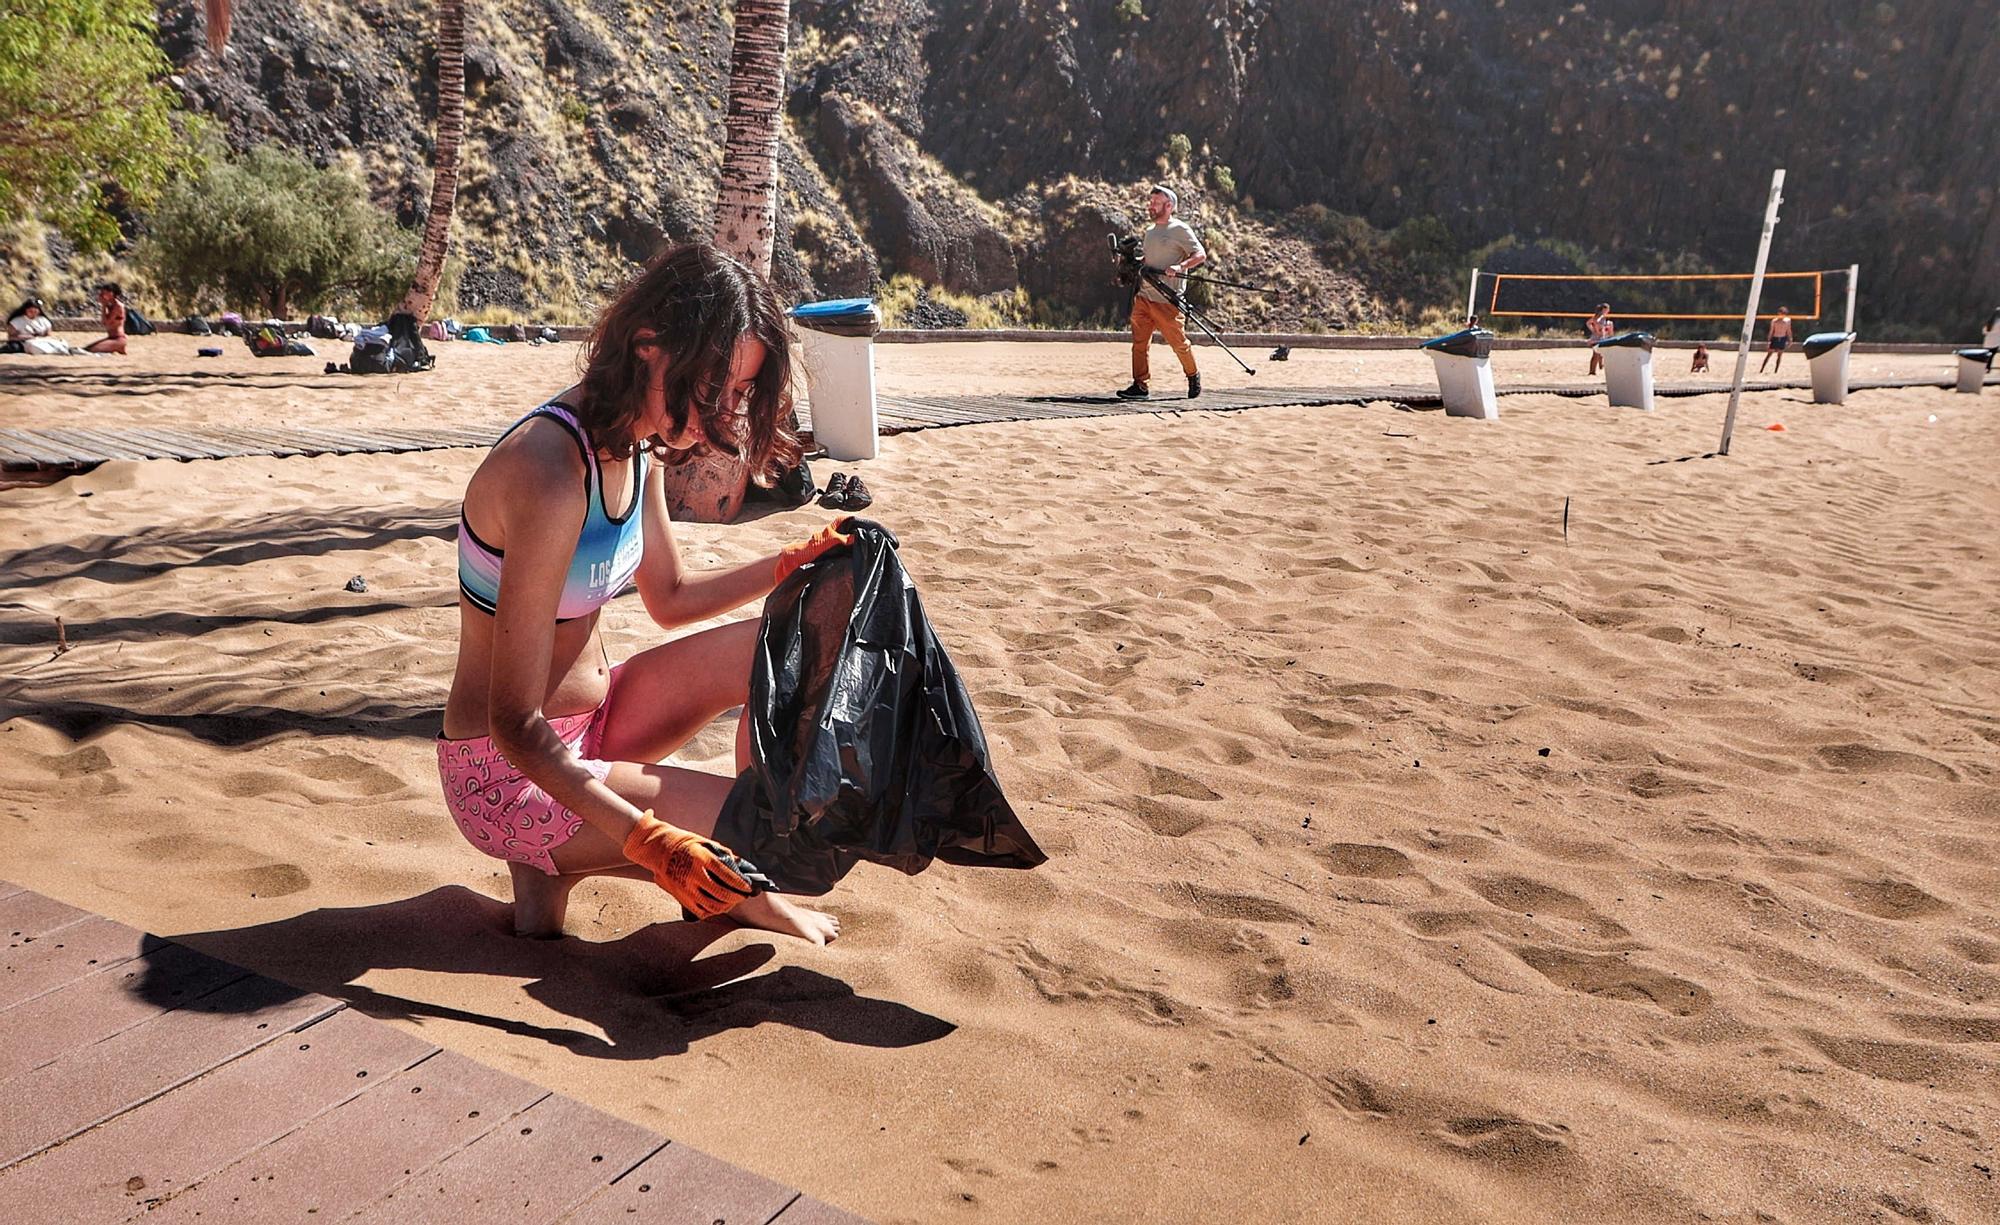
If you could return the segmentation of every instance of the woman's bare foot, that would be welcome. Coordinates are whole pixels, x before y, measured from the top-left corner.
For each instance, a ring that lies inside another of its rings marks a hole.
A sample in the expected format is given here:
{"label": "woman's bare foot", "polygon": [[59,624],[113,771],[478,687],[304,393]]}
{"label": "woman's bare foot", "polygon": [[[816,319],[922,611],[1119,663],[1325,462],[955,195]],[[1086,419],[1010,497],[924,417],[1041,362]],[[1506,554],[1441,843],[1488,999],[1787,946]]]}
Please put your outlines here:
{"label": "woman's bare foot", "polygon": [[553,939],[561,936],[570,892],[580,878],[575,876],[550,876],[528,865],[509,862],[514,902],[514,933],[522,938]]}
{"label": "woman's bare foot", "polygon": [[839,935],[839,920],[833,915],[796,905],[775,894],[761,893],[741,902],[725,915],[743,925],[797,937],[823,947]]}

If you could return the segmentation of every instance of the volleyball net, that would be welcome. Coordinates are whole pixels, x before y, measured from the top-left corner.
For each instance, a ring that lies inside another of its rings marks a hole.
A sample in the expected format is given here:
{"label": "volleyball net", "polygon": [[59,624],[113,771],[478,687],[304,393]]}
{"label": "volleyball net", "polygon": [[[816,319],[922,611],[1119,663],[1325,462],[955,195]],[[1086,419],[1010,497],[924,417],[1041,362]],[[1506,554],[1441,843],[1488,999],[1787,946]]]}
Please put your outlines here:
{"label": "volleyball net", "polygon": [[[1615,321],[1741,321],[1754,274],[1546,274],[1500,273],[1474,269],[1467,312],[1489,318],[1588,319],[1600,304],[1608,304]],[[1782,307],[1799,321],[1815,321],[1825,317],[1838,324],[1851,317],[1856,268],[1766,273],[1757,318],[1769,321]]]}

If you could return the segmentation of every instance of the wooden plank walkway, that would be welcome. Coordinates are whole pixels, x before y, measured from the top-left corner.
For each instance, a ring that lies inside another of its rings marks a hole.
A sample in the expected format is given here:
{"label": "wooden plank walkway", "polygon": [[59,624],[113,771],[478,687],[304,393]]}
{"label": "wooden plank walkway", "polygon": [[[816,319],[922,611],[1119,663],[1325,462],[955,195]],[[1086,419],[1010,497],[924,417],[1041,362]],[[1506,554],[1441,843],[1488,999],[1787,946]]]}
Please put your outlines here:
{"label": "wooden plank walkway", "polygon": [[182,1222],[345,1221],[445,1225],[664,1222],[724,1225],[850,1225],[862,1219],[688,1147],[430,1044],[324,996],[297,990],[0,880],[0,1152],[0,1221],[63,1225],[136,1220]]}
{"label": "wooden plank walkway", "polygon": [[[237,427],[84,429],[80,428],[0,428],[0,470],[82,469],[111,460],[174,459],[405,452],[489,445],[513,419],[454,427],[412,428]],[[882,434],[960,425],[1189,411],[1224,411],[1283,406],[1318,407],[1390,402],[1417,408],[1440,408],[1442,398],[1434,385],[1337,386],[1211,389],[1197,400],[1164,395],[1144,401],[1125,401],[1110,395],[1037,396],[878,396],[878,414]],[[1604,394],[1601,383],[1498,386],[1498,396],[1541,395],[1581,398]],[[1853,381],[1851,391],[1917,387],[1952,387],[1956,380],[1942,377]],[[1728,388],[1711,383],[1660,383],[1654,394],[1666,398],[1715,394]],[[1758,380],[1746,383],[1746,392],[1809,389],[1807,381]],[[1986,385],[2000,385],[2000,377],[1989,377]],[[800,414],[809,425],[809,405]]]}

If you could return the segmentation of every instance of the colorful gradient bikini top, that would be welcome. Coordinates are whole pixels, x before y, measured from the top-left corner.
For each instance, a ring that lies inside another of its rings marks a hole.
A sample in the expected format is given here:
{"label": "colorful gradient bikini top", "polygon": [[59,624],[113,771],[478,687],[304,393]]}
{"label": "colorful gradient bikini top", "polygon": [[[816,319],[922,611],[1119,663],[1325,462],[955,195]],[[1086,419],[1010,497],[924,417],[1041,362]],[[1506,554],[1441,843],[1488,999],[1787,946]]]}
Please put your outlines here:
{"label": "colorful gradient bikini top", "polygon": [[[502,439],[539,415],[560,422],[570,433],[586,463],[587,514],[559,602],[558,622],[571,620],[594,613],[624,589],[637,573],[643,552],[643,515],[641,509],[648,462],[644,450],[636,453],[631,504],[623,517],[614,518],[605,506],[599,463],[586,435],[569,406],[552,401],[533,410],[502,435]],[[480,540],[461,511],[458,539],[460,591],[473,606],[490,615],[496,612],[504,552]]]}

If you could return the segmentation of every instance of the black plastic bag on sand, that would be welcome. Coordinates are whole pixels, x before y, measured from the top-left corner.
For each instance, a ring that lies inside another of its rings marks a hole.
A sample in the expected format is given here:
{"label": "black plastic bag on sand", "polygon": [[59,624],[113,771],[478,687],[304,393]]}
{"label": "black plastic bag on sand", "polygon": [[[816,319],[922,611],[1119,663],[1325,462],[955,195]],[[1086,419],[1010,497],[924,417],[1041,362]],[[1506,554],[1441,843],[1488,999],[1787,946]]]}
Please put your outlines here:
{"label": "black plastic bag on sand", "polygon": [[752,669],[748,715],[754,764],[737,781],[717,823],[716,839],[755,864],[784,892],[823,895],[858,862],[871,861],[915,875],[936,859],[964,866],[1033,868],[1047,859],[1006,801],[990,767],[984,734],[961,679],[935,634],[888,531],[869,520],[852,520],[855,544],[803,567],[768,597]]}

